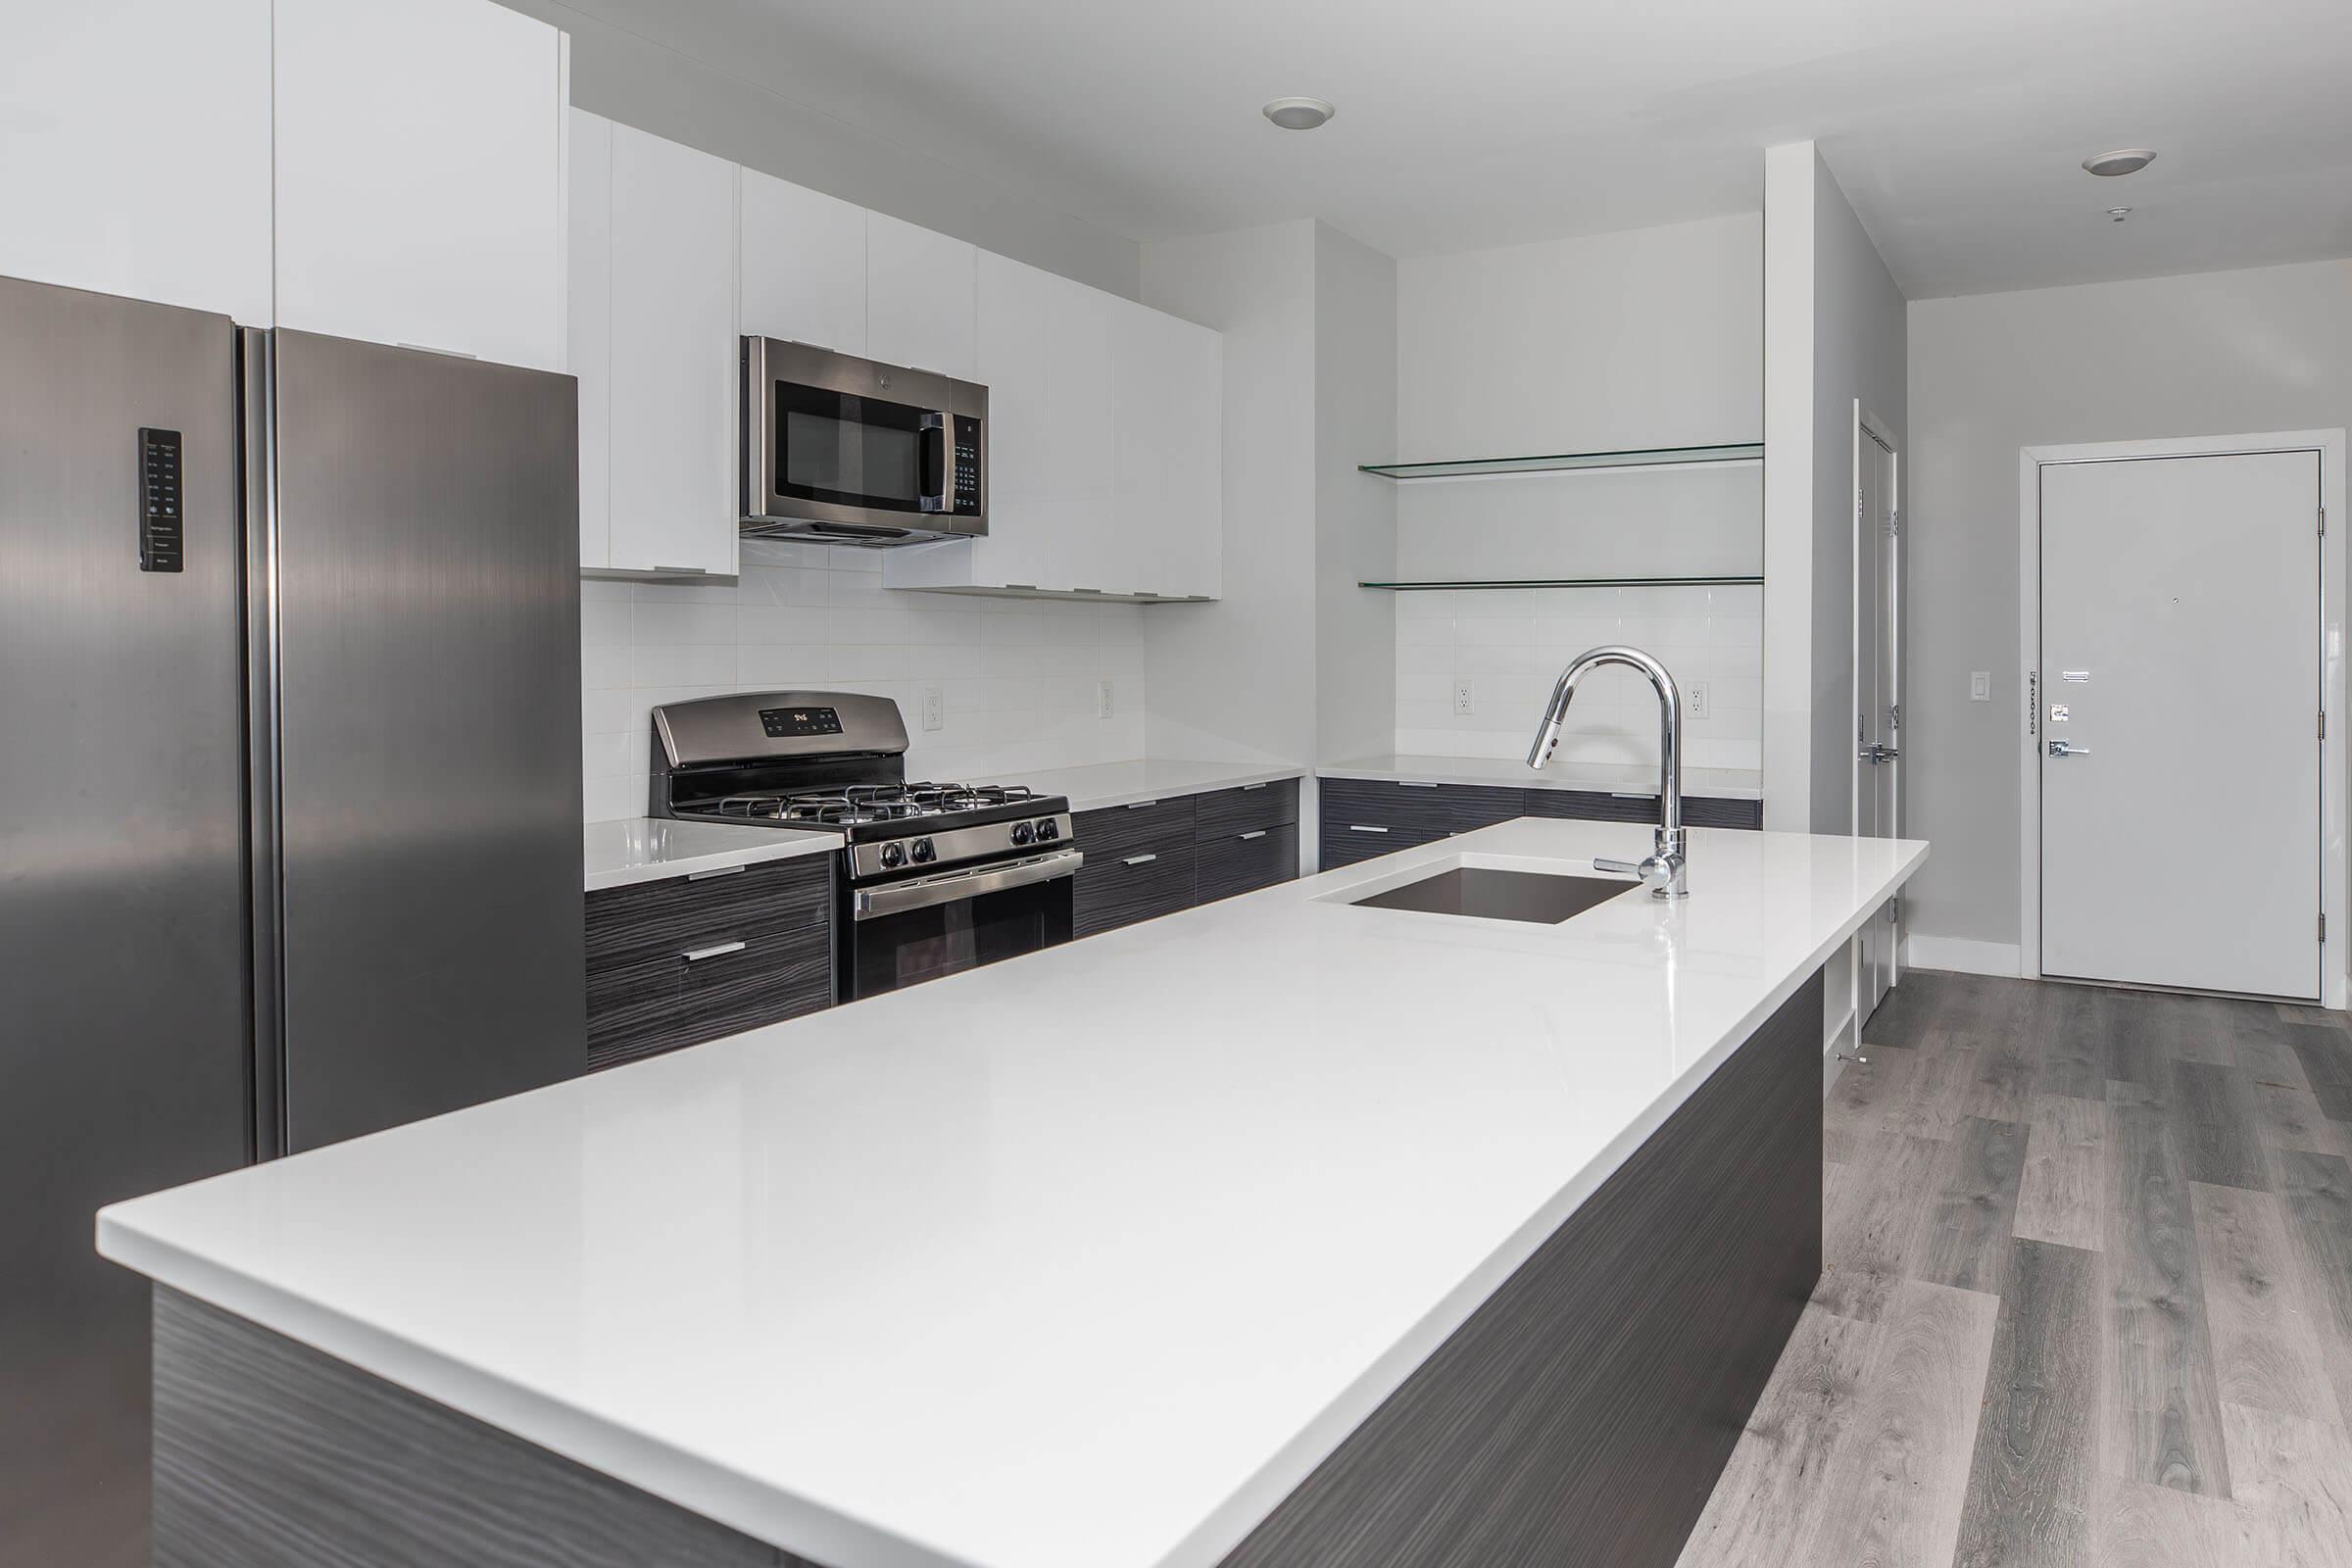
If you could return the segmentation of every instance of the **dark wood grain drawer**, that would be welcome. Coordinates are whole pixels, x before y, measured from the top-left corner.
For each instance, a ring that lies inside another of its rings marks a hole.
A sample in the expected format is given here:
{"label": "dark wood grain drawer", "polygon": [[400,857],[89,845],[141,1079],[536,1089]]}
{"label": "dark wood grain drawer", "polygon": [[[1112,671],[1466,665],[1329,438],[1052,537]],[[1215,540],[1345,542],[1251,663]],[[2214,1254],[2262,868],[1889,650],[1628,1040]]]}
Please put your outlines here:
{"label": "dark wood grain drawer", "polygon": [[1196,829],[1196,805],[1193,796],[1181,796],[1079,812],[1072,821],[1079,847],[1091,863],[1099,857],[1115,859],[1139,854],[1185,848],[1193,842]]}
{"label": "dark wood grain drawer", "polygon": [[589,973],[588,1065],[595,1070],[822,1010],[833,1001],[833,958],[829,927],[796,927],[694,950],[699,958],[677,954]]}
{"label": "dark wood grain drawer", "polygon": [[590,971],[642,961],[783,927],[823,923],[830,919],[832,858],[829,853],[751,865],[729,874],[674,878],[590,892],[586,898],[587,960]]}
{"label": "dark wood grain drawer", "polygon": [[1324,816],[1318,840],[1318,868],[1327,870],[1371,858],[1402,849],[1435,842],[1449,836],[1446,829],[1427,826],[1402,827]]}
{"label": "dark wood grain drawer", "polygon": [[1268,828],[1257,828],[1201,843],[1197,852],[1195,903],[1202,904],[1294,880],[1298,873],[1298,833],[1296,825],[1287,823]]}
{"label": "dark wood grain drawer", "polygon": [[1197,798],[1197,826],[1200,842],[1221,841],[1247,831],[1265,830],[1298,821],[1298,788],[1297,780],[1282,780],[1204,793]]}
{"label": "dark wood grain drawer", "polygon": [[1343,820],[1406,829],[1434,828],[1443,833],[1461,832],[1525,815],[1525,791],[1514,787],[1433,784],[1402,781],[1326,779],[1321,781],[1324,821]]}
{"label": "dark wood grain drawer", "polygon": [[[1538,789],[1527,791],[1527,814],[1542,817],[1654,823],[1659,819],[1658,796],[1578,791]],[[1744,829],[1761,829],[1761,802],[1686,795],[1682,801],[1686,825]]]}
{"label": "dark wood grain drawer", "polygon": [[1099,855],[1095,846],[1082,839],[1087,861],[1073,881],[1073,927],[1076,937],[1090,936],[1190,907],[1195,898],[1196,854],[1190,841],[1176,848],[1131,851],[1124,856]]}

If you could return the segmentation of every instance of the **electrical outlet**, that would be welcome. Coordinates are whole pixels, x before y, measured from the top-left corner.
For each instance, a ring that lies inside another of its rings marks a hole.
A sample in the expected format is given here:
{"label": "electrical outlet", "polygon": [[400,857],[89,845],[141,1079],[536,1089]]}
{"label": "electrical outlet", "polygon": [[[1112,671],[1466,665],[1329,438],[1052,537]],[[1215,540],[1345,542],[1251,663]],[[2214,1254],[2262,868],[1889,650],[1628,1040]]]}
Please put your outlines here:
{"label": "electrical outlet", "polygon": [[1473,683],[1465,678],[1454,682],[1453,701],[1453,709],[1456,714],[1467,715],[1475,712],[1475,699]]}
{"label": "electrical outlet", "polygon": [[922,728],[927,731],[938,731],[944,727],[944,689],[938,686],[927,686],[923,688],[922,707]]}
{"label": "electrical outlet", "polygon": [[1990,671],[1972,671],[1970,675],[1969,697],[1972,702],[1990,702]]}
{"label": "electrical outlet", "polygon": [[1706,682],[1692,682],[1685,688],[1685,705],[1687,716],[1693,720],[1706,719],[1711,715],[1709,690]]}
{"label": "electrical outlet", "polygon": [[1114,684],[1111,678],[1102,678],[1098,685],[1098,717],[1107,719],[1114,715]]}

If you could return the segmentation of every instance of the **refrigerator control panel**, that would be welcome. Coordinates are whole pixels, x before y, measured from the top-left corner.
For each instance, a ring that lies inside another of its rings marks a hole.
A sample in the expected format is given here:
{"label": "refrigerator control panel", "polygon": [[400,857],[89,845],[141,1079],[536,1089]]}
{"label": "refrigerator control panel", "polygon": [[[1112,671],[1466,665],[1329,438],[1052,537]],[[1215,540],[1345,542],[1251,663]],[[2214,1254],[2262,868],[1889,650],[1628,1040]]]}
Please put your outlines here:
{"label": "refrigerator control panel", "polygon": [[182,571],[182,531],[181,431],[143,427],[138,432],[140,455],[141,509],[139,540],[139,564],[141,571],[175,572]]}

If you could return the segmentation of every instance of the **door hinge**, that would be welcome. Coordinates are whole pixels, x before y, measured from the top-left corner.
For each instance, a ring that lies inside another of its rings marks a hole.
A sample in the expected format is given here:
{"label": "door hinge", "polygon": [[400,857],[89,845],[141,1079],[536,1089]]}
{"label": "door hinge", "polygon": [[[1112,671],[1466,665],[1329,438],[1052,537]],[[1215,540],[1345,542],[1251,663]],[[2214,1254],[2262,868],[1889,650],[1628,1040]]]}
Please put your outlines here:
{"label": "door hinge", "polygon": [[2326,714],[2323,710],[2318,716],[2318,738],[2324,742],[2326,738]]}
{"label": "door hinge", "polygon": [[2327,939],[2327,927],[2325,911],[2318,916],[2318,927],[2319,941],[2324,945]]}
{"label": "door hinge", "polygon": [[2326,513],[2323,505],[2318,511],[2318,534],[2324,538],[2326,529]]}

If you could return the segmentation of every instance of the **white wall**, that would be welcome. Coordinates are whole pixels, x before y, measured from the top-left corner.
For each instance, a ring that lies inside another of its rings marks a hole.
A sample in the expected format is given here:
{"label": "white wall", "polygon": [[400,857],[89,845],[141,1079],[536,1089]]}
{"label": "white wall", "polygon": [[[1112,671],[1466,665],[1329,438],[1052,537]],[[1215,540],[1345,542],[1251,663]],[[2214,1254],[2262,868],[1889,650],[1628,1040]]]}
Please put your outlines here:
{"label": "white wall", "polygon": [[1854,756],[1853,668],[1853,420],[1855,400],[1906,447],[1907,403],[1905,305],[1884,262],[1811,142],[1767,149],[1765,234],[1765,428],[1764,751],[1766,827],[1843,834],[1850,830]]}
{"label": "white wall", "polygon": [[1315,236],[1316,601],[1316,760],[1331,761],[1388,751],[1395,723],[1395,608],[1389,595],[1357,586],[1385,575],[1397,552],[1396,494],[1392,483],[1359,472],[1357,465],[1386,455],[1397,423],[1398,367],[1398,266],[1393,259],[1320,223]]}
{"label": "white wall", "polygon": [[[2024,697],[2019,656],[2018,462],[2022,446],[2352,426],[2352,262],[2332,262],[1919,302],[1910,305],[1910,612],[1905,750],[1911,832],[1934,841],[1935,855],[1906,894],[1913,936],[1983,945],[1984,961],[2017,956],[2021,823],[2017,772]],[[1968,671],[1991,670],[1993,702],[1968,701]]]}
{"label": "white wall", "polygon": [[[913,741],[906,762],[911,777],[972,777],[1124,760],[1143,755],[1145,702],[1143,607],[956,597],[883,590],[874,551],[783,542],[745,541],[738,582],[690,583],[589,580],[582,583],[584,815],[588,821],[644,814],[653,705],[742,690],[811,688],[886,695],[898,701]],[[924,689],[940,687],[946,711],[940,731],[921,729]],[[1099,717],[1098,681],[1113,682],[1113,717]]]}
{"label": "white wall", "polygon": [[1078,220],[1021,192],[898,145],[759,85],[759,64],[748,60],[737,74],[714,70],[685,52],[657,41],[679,29],[698,32],[697,9],[667,0],[598,0],[594,14],[560,0],[500,0],[511,8],[553,24],[571,35],[571,101],[587,110],[1127,297],[1139,297],[1140,248],[1125,236]]}
{"label": "white wall", "polygon": [[1153,607],[1143,630],[1152,693],[1146,737],[1151,756],[1303,763],[1314,760],[1316,658],[1316,224],[1302,220],[1228,233],[1155,242],[1143,249],[1143,302],[1221,330],[1225,365],[1223,423],[1223,598],[1211,604]]}
{"label": "white wall", "polygon": [[[1755,441],[1762,431],[1762,219],[1750,214],[1638,230],[1399,262],[1396,457],[1409,460]],[[1496,758],[1522,755],[1550,685],[1569,658],[1599,641],[1627,641],[1659,654],[1683,683],[1707,685],[1709,716],[1688,721],[1689,761],[1750,770],[1760,765],[1761,625],[1755,589],[1662,588],[1397,594],[1396,751]],[[1757,572],[1761,563],[1761,475],[1751,468],[1482,479],[1396,487],[1396,576],[1409,580]],[[1655,760],[1655,702],[1637,676],[1608,670],[1587,687],[1559,755],[1580,760]],[[1456,680],[1472,681],[1474,712],[1458,714],[1452,697]]]}

